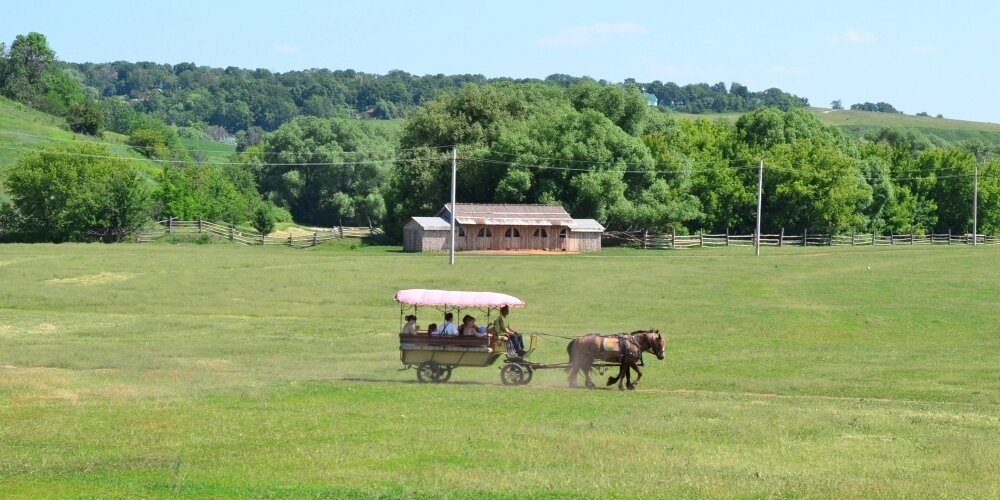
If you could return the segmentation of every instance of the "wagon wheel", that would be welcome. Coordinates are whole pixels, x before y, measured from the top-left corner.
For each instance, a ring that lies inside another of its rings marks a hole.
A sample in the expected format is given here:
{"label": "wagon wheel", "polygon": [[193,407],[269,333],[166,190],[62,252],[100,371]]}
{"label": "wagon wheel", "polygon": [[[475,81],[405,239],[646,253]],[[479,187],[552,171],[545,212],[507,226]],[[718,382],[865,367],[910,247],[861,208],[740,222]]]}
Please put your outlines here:
{"label": "wagon wheel", "polygon": [[436,362],[430,361],[424,361],[417,367],[417,378],[422,383],[437,382],[439,376],[440,368]]}
{"label": "wagon wheel", "polygon": [[502,383],[505,385],[523,385],[530,381],[530,376],[526,367],[517,363],[509,363],[502,366],[500,375]]}
{"label": "wagon wheel", "polygon": [[533,378],[534,370],[530,365],[525,365],[526,373],[526,377],[524,381],[523,380],[523,385],[527,385],[531,382]]}
{"label": "wagon wheel", "polygon": [[425,361],[420,364],[417,369],[417,374],[418,380],[422,383],[432,382],[435,383],[440,383],[447,382],[451,376],[453,367],[441,365],[433,361]]}

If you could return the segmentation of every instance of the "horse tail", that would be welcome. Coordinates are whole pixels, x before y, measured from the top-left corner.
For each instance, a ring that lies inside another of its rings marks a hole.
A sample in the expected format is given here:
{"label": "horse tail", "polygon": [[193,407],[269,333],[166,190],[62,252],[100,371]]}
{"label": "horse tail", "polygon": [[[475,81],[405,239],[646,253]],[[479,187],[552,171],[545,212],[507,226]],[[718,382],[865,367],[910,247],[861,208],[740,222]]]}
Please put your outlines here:
{"label": "horse tail", "polygon": [[568,361],[568,365],[565,371],[569,371],[574,363],[574,348],[576,343],[578,339],[574,339],[569,342],[567,347]]}

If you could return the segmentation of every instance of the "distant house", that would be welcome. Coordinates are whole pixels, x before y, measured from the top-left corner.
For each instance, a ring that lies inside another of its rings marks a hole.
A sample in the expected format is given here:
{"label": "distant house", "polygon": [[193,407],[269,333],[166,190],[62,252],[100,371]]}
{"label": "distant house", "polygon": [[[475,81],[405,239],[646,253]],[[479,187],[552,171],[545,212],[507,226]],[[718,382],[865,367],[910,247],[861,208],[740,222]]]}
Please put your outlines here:
{"label": "distant house", "polygon": [[448,203],[434,217],[414,217],[404,225],[404,251],[413,252],[448,251],[450,246],[450,224],[454,213],[456,224],[455,251],[514,250],[579,251],[595,251],[601,249],[601,237],[605,228],[594,219],[573,219],[560,205],[508,204],[457,204],[454,212]]}
{"label": "distant house", "polygon": [[657,107],[658,105],[658,99],[654,94],[645,92],[643,94],[647,101],[647,105],[651,107]]}

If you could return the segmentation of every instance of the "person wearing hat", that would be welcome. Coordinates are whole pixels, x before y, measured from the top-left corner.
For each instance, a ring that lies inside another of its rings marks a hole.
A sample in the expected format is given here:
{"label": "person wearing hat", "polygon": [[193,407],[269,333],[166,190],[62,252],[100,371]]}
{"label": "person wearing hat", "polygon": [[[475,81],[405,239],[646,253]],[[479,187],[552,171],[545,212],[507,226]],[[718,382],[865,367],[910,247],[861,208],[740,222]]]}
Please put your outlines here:
{"label": "person wearing hat", "polygon": [[521,335],[509,327],[507,320],[509,309],[508,305],[500,308],[500,313],[493,323],[493,329],[496,335],[506,335],[511,345],[519,357],[524,357],[526,353],[524,349],[523,341]]}
{"label": "person wearing hat", "polygon": [[419,327],[416,323],[417,317],[411,314],[406,316],[405,318],[407,322],[403,327],[400,333],[403,335],[417,335],[419,332]]}

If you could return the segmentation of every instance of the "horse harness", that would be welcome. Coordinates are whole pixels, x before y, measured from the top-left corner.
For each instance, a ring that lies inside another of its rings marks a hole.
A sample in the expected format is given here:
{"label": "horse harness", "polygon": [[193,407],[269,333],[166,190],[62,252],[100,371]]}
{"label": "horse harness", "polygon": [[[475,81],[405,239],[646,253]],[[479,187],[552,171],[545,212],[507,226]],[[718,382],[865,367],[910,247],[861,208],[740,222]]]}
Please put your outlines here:
{"label": "horse harness", "polygon": [[[620,357],[620,361],[637,361],[640,366],[642,365],[642,348],[634,339],[634,335],[631,335],[623,333],[618,333],[617,337],[619,345]],[[630,349],[627,348],[628,344],[634,345],[636,348],[634,352]]]}

